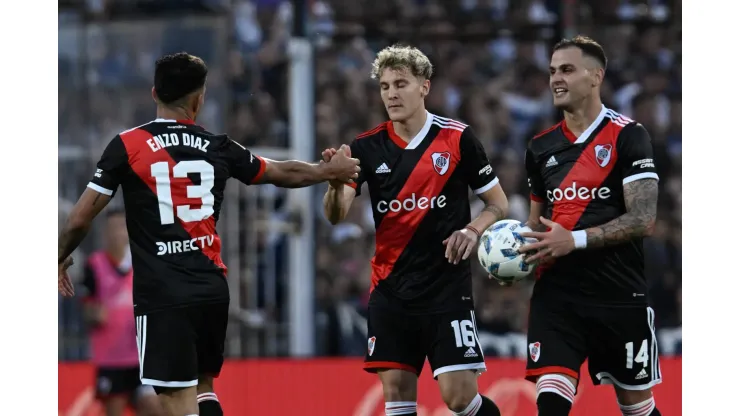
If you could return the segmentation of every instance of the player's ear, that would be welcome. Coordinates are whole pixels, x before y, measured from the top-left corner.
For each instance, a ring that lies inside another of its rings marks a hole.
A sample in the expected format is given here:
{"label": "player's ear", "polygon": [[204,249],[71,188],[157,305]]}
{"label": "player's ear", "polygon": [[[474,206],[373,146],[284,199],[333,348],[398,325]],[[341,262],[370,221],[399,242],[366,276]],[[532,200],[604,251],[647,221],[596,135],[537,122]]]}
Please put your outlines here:
{"label": "player's ear", "polygon": [[600,87],[603,82],[605,74],[605,70],[602,68],[596,68],[591,70],[592,74],[593,83],[592,87]]}
{"label": "player's ear", "polygon": [[158,103],[158,97],[155,88],[156,87],[152,87],[151,91],[152,97],[156,104],[157,101]]}
{"label": "player's ear", "polygon": [[423,80],[421,89],[422,95],[423,99],[424,98],[429,94],[430,90],[430,80],[426,79],[424,80]]}

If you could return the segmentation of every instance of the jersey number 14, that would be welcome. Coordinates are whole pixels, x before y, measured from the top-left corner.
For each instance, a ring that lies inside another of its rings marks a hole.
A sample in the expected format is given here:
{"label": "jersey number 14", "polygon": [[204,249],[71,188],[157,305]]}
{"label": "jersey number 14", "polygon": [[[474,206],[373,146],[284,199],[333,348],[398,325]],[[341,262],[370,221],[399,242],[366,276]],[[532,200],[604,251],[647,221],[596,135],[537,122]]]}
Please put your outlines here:
{"label": "jersey number 14", "polygon": [[[190,205],[180,205],[176,207],[177,217],[184,222],[194,222],[201,221],[213,215],[215,198],[211,191],[214,185],[215,178],[213,166],[204,160],[196,160],[192,161],[183,161],[176,164],[172,169],[171,178],[188,178],[188,174],[198,174],[200,178],[200,185],[186,185],[186,198],[201,199],[201,207],[193,210]],[[161,224],[165,225],[174,223],[175,206],[173,202],[169,163],[164,161],[151,164],[151,174],[155,179]]]}

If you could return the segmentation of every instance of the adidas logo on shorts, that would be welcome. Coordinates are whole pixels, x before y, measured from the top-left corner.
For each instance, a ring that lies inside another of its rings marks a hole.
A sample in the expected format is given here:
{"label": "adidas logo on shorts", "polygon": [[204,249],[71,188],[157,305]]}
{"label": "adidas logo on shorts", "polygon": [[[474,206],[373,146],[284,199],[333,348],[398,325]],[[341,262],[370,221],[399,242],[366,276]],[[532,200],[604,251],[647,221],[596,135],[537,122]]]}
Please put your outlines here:
{"label": "adidas logo on shorts", "polygon": [[464,355],[465,358],[478,357],[478,355],[474,348],[470,347],[466,352]]}
{"label": "adidas logo on shorts", "polygon": [[647,376],[647,374],[644,368],[637,374],[638,375],[634,378],[638,380],[641,379],[648,377]]}

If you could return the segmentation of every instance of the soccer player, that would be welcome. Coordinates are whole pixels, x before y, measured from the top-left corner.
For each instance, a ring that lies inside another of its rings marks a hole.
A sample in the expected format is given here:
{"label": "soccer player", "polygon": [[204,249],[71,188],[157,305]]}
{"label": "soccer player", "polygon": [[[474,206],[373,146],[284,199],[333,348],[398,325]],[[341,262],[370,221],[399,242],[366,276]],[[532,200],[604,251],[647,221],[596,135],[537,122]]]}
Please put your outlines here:
{"label": "soccer player", "polygon": [[138,415],[154,416],[161,413],[160,405],[151,386],[142,385],[139,377],[138,356],[133,309],[133,278],[124,210],[108,208],[106,219],[106,224],[104,232],[105,248],[93,253],[88,257],[85,268],[83,284],[85,295],[84,309],[86,319],[91,328],[92,361],[96,366],[96,397],[103,403],[106,416],[121,416],[129,403],[134,405]]}
{"label": "soccer player", "polygon": [[[334,224],[344,219],[356,195],[360,195],[362,183],[367,183],[376,227],[376,251],[371,263],[372,274],[368,316],[368,346],[364,367],[366,371],[378,374],[383,387],[387,415],[416,415],[417,381],[427,357],[443,399],[454,415],[494,416],[501,413],[491,400],[478,394],[477,377],[486,367],[475,324],[469,255],[476,249],[480,233],[507,214],[508,202],[481,144],[469,127],[461,122],[431,114],[425,110],[424,100],[429,92],[433,67],[428,58],[416,48],[405,46],[392,46],[380,51],[373,65],[372,78],[379,79],[380,93],[390,120],[359,136],[345,149],[323,151],[324,161],[331,161],[343,152],[360,159],[362,169],[357,180],[348,186],[332,180],[324,198],[325,215]],[[469,187],[485,202],[486,206],[480,215],[471,222]]]}
{"label": "soccer player", "polygon": [[297,161],[278,162],[258,157],[225,135],[215,135],[195,124],[196,117],[203,106],[207,68],[200,58],[182,52],[162,57],[156,63],[152,95],[157,105],[157,119],[116,135],[105,149],[92,179],[73,209],[59,238],[59,289],[63,295],[69,296],[75,293],[65,269],[73,262],[69,256],[85,236],[93,219],[108,203],[120,184],[123,190],[127,227],[130,238],[134,276],[133,297],[141,382],[154,387],[166,412],[173,416],[223,414],[213,389],[213,379],[221,371],[228,314],[229,292],[225,277],[227,269],[220,256],[221,240],[215,231],[227,179],[233,177],[246,184],[270,183],[282,187],[303,187],[329,180],[347,183],[357,177],[359,161],[339,154],[328,163],[314,164]]}
{"label": "soccer player", "polygon": [[550,67],[550,83],[556,107],[564,111],[564,121],[532,138],[526,151],[526,169],[531,189],[530,227],[550,230],[521,234],[540,241],[521,247],[522,252],[538,251],[527,258],[529,262],[543,261],[532,295],[528,333],[529,352],[526,379],[536,382],[539,416],[568,416],[576,392],[581,365],[588,357],[589,372],[594,384],[613,384],[622,414],[626,416],[659,416],[650,388],[661,382],[653,311],[648,305],[643,253],[643,237],[650,235],[656,222],[658,182],[650,137],[642,125],[605,107],[600,100],[600,89],[608,62],[601,46],[590,38],[578,36],[554,46]]}

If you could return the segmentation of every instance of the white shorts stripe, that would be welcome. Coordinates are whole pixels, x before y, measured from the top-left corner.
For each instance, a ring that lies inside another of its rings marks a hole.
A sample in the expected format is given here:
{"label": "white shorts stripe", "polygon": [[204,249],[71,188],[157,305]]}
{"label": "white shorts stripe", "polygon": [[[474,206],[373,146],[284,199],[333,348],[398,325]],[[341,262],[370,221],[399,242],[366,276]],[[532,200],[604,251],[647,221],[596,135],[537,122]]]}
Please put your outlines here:
{"label": "white shorts stripe", "polygon": [[140,374],[140,379],[143,380],[144,378],[143,369],[144,371],[144,364],[146,345],[146,327],[147,319],[146,315],[136,317],[136,337],[139,360]]}
{"label": "white shorts stripe", "polygon": [[441,367],[434,371],[433,377],[437,377],[438,375],[443,374],[448,372],[468,370],[476,370],[476,374],[480,374],[486,371],[486,367],[485,362],[479,362],[481,363],[461,364],[453,365]]}
{"label": "white shorts stripe", "polygon": [[176,388],[180,388],[197,386],[199,380],[179,381],[162,381],[153,379],[143,378],[141,380],[142,384],[160,387]]}
{"label": "white shorts stripe", "polygon": [[651,380],[659,380],[661,379],[659,367],[659,355],[657,342],[657,338],[655,330],[655,315],[654,311],[650,306],[647,309],[648,323],[651,333],[650,361],[651,371]]}
{"label": "white shorts stripe", "polygon": [[485,358],[483,352],[483,347],[479,339],[477,326],[475,317],[475,313],[474,310],[471,310],[471,318],[473,326],[473,331],[475,339],[479,347],[481,355],[481,359],[484,360]]}

